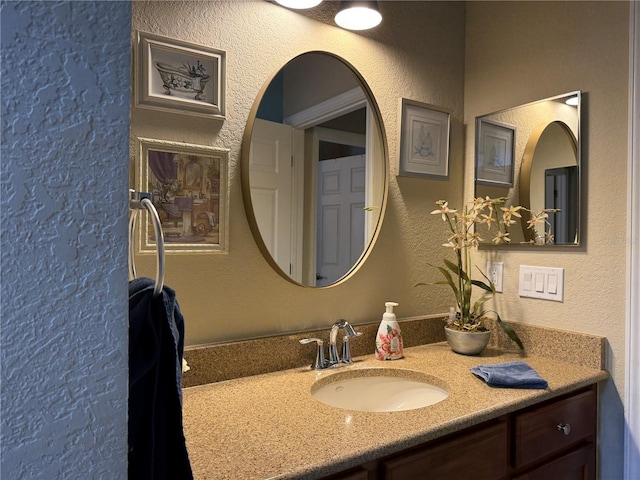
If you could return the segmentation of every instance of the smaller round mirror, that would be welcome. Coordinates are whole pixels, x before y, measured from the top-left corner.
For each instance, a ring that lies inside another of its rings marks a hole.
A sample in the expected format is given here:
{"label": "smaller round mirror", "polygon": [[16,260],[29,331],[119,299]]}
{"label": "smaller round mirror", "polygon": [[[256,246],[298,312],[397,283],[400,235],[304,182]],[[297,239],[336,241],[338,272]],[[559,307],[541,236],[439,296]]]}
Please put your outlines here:
{"label": "smaller round mirror", "polygon": [[266,260],[278,273],[291,282],[310,287],[322,287],[334,285],[345,279],[358,268],[366,258],[375,241],[384,213],[387,194],[387,168],[386,145],[378,108],[368,87],[359,73],[343,59],[325,52],[308,52],[294,58],[281,68],[265,85],[254,103],[244,135],[242,149],[242,184],[244,204],[253,235]]}
{"label": "smaller round mirror", "polygon": [[[577,227],[579,196],[578,177],[577,142],[569,126],[561,121],[555,121],[540,125],[531,133],[524,152],[521,173],[520,201],[524,207],[535,212],[545,209],[557,210],[557,213],[548,215],[549,230],[553,235],[553,243],[558,245],[575,244],[578,239]],[[531,228],[526,228],[527,212],[523,212],[523,232],[526,240],[538,244],[544,244],[547,225],[542,223]]]}

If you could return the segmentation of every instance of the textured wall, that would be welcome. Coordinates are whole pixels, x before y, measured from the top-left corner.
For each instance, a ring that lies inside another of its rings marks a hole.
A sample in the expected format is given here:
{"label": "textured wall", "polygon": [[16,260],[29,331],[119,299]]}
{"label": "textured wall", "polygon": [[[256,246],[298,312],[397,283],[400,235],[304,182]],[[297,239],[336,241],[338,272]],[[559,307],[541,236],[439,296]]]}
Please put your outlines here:
{"label": "textured wall", "polygon": [[2,2],[2,203],[1,436],[1,478],[95,479],[126,478],[127,350],[127,197],[130,63],[130,4],[126,2]]}
{"label": "textured wall", "polygon": [[[439,273],[427,264],[437,262],[443,254],[444,229],[425,228],[425,224],[441,226],[430,213],[437,199],[461,196],[463,154],[464,4],[460,2],[381,2],[384,22],[372,32],[357,34],[313,20],[267,1],[221,1],[201,2],[133,2],[133,28],[225,50],[227,54],[227,119],[223,122],[133,108],[132,113],[132,136],[179,141],[230,148],[230,246],[228,255],[168,255],[166,270],[167,284],[175,288],[186,320],[186,340],[189,345],[269,335],[331,325],[339,317],[355,322],[379,321],[386,301],[399,301],[398,316],[447,312],[451,299],[443,288],[414,288],[416,282],[436,280]],[[346,283],[326,289],[303,288],[285,281],[271,269],[256,246],[245,215],[240,182],[240,147],[250,108],[266,80],[294,56],[310,50],[332,51],[356,67],[363,75],[378,102],[387,136],[390,165],[389,203],[380,237],[365,265]],[[451,176],[448,181],[398,177],[399,109],[401,97],[449,108],[452,112]],[[139,273],[153,274],[155,260],[149,256],[138,261]]]}
{"label": "textured wall", "polygon": [[[624,394],[626,226],[627,140],[628,68],[629,6],[627,2],[570,2],[470,2],[467,6],[465,89],[465,123],[472,126],[476,115],[579,89],[585,92],[583,115],[583,173],[586,177],[586,221],[583,225],[582,248],[564,252],[495,251],[488,255],[504,263],[504,292],[495,302],[502,315],[511,320],[605,336],[609,340],[608,366],[613,379],[604,386],[601,404],[600,430],[601,479],[622,479],[622,399]],[[518,297],[518,274],[520,264],[565,268],[565,299],[562,303]],[[466,147],[467,170],[465,186],[472,186],[474,131],[468,127]]]}

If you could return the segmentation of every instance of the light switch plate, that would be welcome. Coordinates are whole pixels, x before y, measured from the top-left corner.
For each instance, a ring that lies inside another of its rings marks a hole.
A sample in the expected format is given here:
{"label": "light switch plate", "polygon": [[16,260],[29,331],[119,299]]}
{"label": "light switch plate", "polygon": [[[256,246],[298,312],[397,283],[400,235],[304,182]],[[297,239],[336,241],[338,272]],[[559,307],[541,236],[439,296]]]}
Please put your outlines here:
{"label": "light switch plate", "polygon": [[526,297],[551,300],[560,302],[564,302],[564,269],[562,268],[521,265],[519,277],[519,296]]}

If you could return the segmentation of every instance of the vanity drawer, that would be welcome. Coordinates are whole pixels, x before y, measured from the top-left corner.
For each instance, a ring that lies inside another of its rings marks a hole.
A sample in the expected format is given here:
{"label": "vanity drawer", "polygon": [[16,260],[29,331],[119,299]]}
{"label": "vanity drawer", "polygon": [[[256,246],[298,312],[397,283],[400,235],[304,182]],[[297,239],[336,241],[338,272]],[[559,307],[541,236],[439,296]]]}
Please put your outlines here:
{"label": "vanity drawer", "polygon": [[566,448],[587,437],[594,436],[596,432],[597,402],[595,389],[590,389],[514,415],[514,436],[513,467],[518,468]]}
{"label": "vanity drawer", "polygon": [[553,480],[557,479],[570,480],[594,480],[596,477],[596,469],[593,443],[588,443],[579,448],[568,453],[548,463],[533,469],[523,474],[512,477],[512,480]]}
{"label": "vanity drawer", "polygon": [[357,468],[323,479],[326,480],[370,480],[370,472],[363,468]]}
{"label": "vanity drawer", "polygon": [[497,422],[467,431],[462,434],[455,434],[442,440],[438,440],[425,446],[382,462],[382,479],[387,480],[443,480],[458,479],[473,480],[477,479],[488,480],[505,478],[507,470],[507,448],[508,434],[507,423],[504,419]]}

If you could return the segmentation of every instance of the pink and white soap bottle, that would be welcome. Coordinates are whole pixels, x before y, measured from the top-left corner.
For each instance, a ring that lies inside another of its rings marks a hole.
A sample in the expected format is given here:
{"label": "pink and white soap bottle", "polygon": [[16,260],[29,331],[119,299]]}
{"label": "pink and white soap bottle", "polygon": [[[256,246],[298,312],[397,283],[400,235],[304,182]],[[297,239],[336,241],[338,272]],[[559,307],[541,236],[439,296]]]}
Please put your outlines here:
{"label": "pink and white soap bottle", "polygon": [[383,315],[376,337],[376,348],[375,357],[379,360],[394,360],[403,358],[403,342],[400,328],[393,310],[399,304],[394,302],[385,302],[386,311]]}

